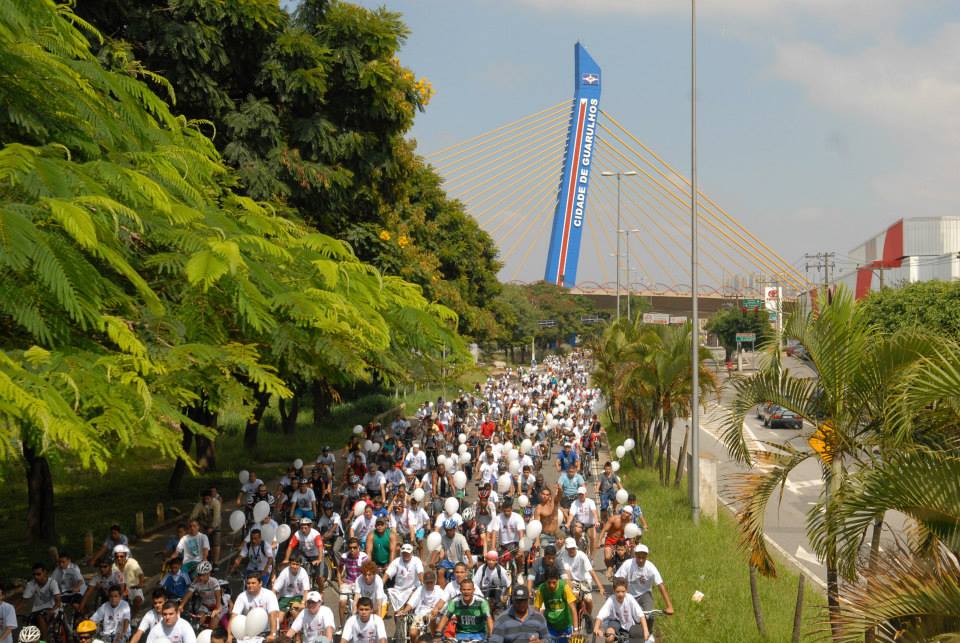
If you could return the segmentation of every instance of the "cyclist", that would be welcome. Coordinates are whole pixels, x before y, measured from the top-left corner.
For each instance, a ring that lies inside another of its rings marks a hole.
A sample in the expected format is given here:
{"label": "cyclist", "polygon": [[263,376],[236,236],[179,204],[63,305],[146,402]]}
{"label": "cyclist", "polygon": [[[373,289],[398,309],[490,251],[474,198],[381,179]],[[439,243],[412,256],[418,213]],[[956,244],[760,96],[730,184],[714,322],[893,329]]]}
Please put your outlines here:
{"label": "cyclist", "polygon": [[376,565],[381,568],[385,568],[396,555],[396,551],[397,539],[394,531],[387,528],[387,520],[382,517],[376,517],[374,530],[367,535],[365,550],[367,554]]}
{"label": "cyclist", "polygon": [[[192,577],[194,568],[203,560],[209,559],[210,543],[206,534],[200,532],[200,526],[198,520],[190,520],[188,527],[188,532],[179,542],[173,555],[167,559],[168,564],[181,555],[183,559],[183,570],[185,574]],[[254,474],[250,472],[252,481]]]}
{"label": "cyclist", "polygon": [[201,499],[194,507],[188,519],[198,521],[202,531],[206,534],[211,545],[210,559],[219,560],[221,536],[221,514],[222,508],[220,500],[214,496],[214,489],[207,488],[202,492]]}
{"label": "cyclist", "polygon": [[[594,633],[598,636],[604,635],[612,629],[615,641],[618,633],[628,632],[635,626],[639,624],[642,628],[644,641],[649,638],[650,632],[643,610],[637,601],[627,591],[628,581],[621,577],[616,577],[613,582],[613,593],[599,610],[594,625]],[[605,636],[607,643],[611,641],[610,636]]]}
{"label": "cyclist", "polygon": [[191,599],[196,596],[199,600],[199,605],[196,611],[199,621],[204,628],[216,629],[221,612],[222,593],[219,581],[211,576],[212,570],[212,564],[208,561],[202,561],[196,568],[196,577],[183,597],[179,605],[180,612],[184,612],[189,608]]}
{"label": "cyclist", "polygon": [[179,599],[185,595],[189,588],[192,579],[181,570],[181,561],[176,558],[170,561],[168,572],[161,578],[160,585],[167,593],[168,597]]}
{"label": "cyclist", "polygon": [[485,564],[480,566],[474,573],[473,578],[474,586],[480,590],[481,594],[489,603],[493,611],[498,611],[506,605],[508,593],[512,583],[510,573],[499,564],[499,553],[495,550],[489,550],[484,556]]}
{"label": "cyclist", "polygon": [[97,625],[91,620],[83,620],[76,626],[76,637],[79,643],[104,643],[96,638],[97,630]]}
{"label": "cyclist", "polygon": [[[278,629],[280,612],[276,595],[270,590],[262,587],[261,578],[257,572],[252,572],[246,575],[245,584],[245,591],[240,593],[235,600],[231,612],[231,619],[237,615],[246,615],[251,609],[259,607],[264,609],[268,615],[267,630],[270,634],[265,638],[270,643],[275,641]],[[168,602],[163,609],[163,620],[168,621],[167,609]],[[232,628],[228,628],[228,643],[233,640]]]}
{"label": "cyclist", "polygon": [[230,569],[231,574],[246,560],[245,576],[250,573],[258,573],[263,584],[269,584],[273,573],[274,561],[274,552],[272,546],[262,540],[262,531],[258,528],[253,528],[250,533],[250,540],[242,545],[238,555]]}
{"label": "cyclist", "polygon": [[279,608],[282,612],[286,612],[294,602],[302,601],[306,602],[306,597],[312,587],[309,576],[302,566],[298,558],[294,558],[276,577],[272,586],[273,591],[277,595]]}
{"label": "cyclist", "polygon": [[579,472],[578,463],[575,461],[570,463],[566,469],[560,474],[556,488],[556,492],[562,507],[568,510],[578,495],[578,489],[585,486],[585,481],[583,477]]}
{"label": "cyclist", "polygon": [[449,619],[455,618],[455,639],[460,640],[483,640],[489,637],[493,629],[493,621],[488,604],[485,600],[475,595],[475,587],[473,581],[467,577],[460,584],[460,597],[448,603],[443,617],[439,625],[439,631],[444,633]]}
{"label": "cyclist", "polygon": [[165,591],[162,587],[156,587],[153,591],[151,596],[152,602],[152,609],[147,611],[141,618],[138,627],[130,639],[130,643],[138,643],[142,637],[149,633],[152,627],[158,623],[162,617],[162,608],[167,599]]}
{"label": "cyclist", "polygon": [[371,504],[365,504],[361,515],[357,516],[353,521],[349,529],[349,536],[357,538],[360,542],[365,544],[369,533],[373,531],[375,524],[374,510]]}
{"label": "cyclist", "polygon": [[341,634],[341,641],[347,643],[387,643],[387,637],[385,625],[381,617],[373,613],[373,603],[368,597],[361,597],[357,602],[357,613],[351,616],[344,625]]}
{"label": "cyclist", "polygon": [[144,573],[138,562],[130,556],[130,548],[125,545],[118,545],[114,550],[114,563],[112,570],[120,574],[123,580],[122,589],[125,600],[130,604],[132,612],[136,613],[142,605],[144,600],[143,590],[144,580]]}
{"label": "cyclist", "polygon": [[559,575],[563,576],[565,572],[557,559],[557,551],[555,545],[548,545],[543,548],[543,555],[535,562],[528,577],[528,586],[531,591],[538,587],[546,581],[547,575],[551,570],[555,570]]}
{"label": "cyclist", "polygon": [[556,499],[552,490],[545,487],[540,492],[540,502],[534,511],[534,518],[541,522],[542,530],[535,543],[541,546],[556,546],[557,540],[561,537],[560,526],[564,521],[565,512]]}
{"label": "cyclist", "polygon": [[124,643],[129,635],[130,631],[131,611],[130,605],[122,599],[122,588],[116,584],[108,591],[108,601],[100,606],[91,618],[98,626],[102,637],[107,643]]}
{"label": "cyclist", "polygon": [[291,519],[304,518],[308,518],[312,519],[316,516],[317,498],[313,489],[310,484],[310,480],[306,478],[301,478],[299,486],[290,496],[290,504],[292,511],[290,515]]}
{"label": "cyclist", "polygon": [[468,543],[472,556],[482,556],[485,550],[486,538],[486,528],[477,522],[474,510],[471,506],[463,511],[463,518],[464,522],[461,528],[462,532]]}
{"label": "cyclist", "polygon": [[[653,587],[657,587],[665,604],[664,613],[668,615],[673,614],[672,602],[659,571],[653,563],[648,560],[649,548],[643,544],[639,544],[634,547],[634,558],[624,562],[616,572],[616,576],[626,579],[629,592],[637,601],[646,613],[654,609]],[[652,616],[648,620],[648,626],[652,629],[654,620]]]}
{"label": "cyclist", "polygon": [[340,623],[344,621],[347,603],[352,600],[356,590],[355,583],[360,576],[363,565],[369,560],[367,554],[360,551],[360,545],[357,538],[349,538],[347,547],[347,551],[340,556],[338,573],[339,577],[340,592],[339,609]]}
{"label": "cyclist", "polygon": [[461,561],[472,568],[473,562],[468,543],[463,535],[457,531],[458,523],[452,518],[447,518],[443,523],[444,533],[441,538],[441,547],[431,554],[431,566],[435,569],[444,571],[444,575],[441,579],[441,586],[445,587],[449,570],[453,569]]}
{"label": "cyclist", "polygon": [[422,552],[422,544],[429,529],[430,521],[430,517],[424,509],[412,495],[408,500],[409,508],[408,512],[411,536],[411,541],[417,545],[418,551]]}
{"label": "cyclist", "polygon": [[[77,605],[81,602],[86,588],[85,580],[78,566],[72,562],[70,555],[65,552],[60,552],[57,565],[51,575],[61,589],[61,601],[65,604]],[[0,643],[2,643],[2,637],[0,637]]]}
{"label": "cyclist", "polygon": [[587,616],[593,613],[592,584],[595,582],[602,599],[605,594],[603,586],[593,567],[591,559],[586,553],[579,551],[574,538],[567,538],[564,544],[564,550],[558,555],[558,562],[571,580],[572,589],[576,597],[584,602]]}
{"label": "cyclist", "polygon": [[335,625],[333,613],[330,609],[322,604],[322,595],[316,591],[311,591],[306,594],[306,609],[301,610],[288,629],[285,634],[288,639],[297,641],[297,643],[320,643],[333,640]]}
{"label": "cyclist", "polygon": [[[13,605],[5,601],[5,595],[8,588],[5,583],[0,586],[0,643],[12,643],[12,633],[18,626],[16,611]],[[37,641],[40,638],[39,629],[37,631]]]}
{"label": "cyclist", "polygon": [[344,529],[340,515],[334,511],[334,503],[330,500],[324,500],[322,503],[322,512],[317,521],[316,528],[321,535],[324,546],[334,552],[338,539],[344,535]]}
{"label": "cyclist", "polygon": [[501,502],[501,512],[491,522],[489,528],[489,549],[515,553],[518,549],[520,539],[525,536],[525,525],[521,516],[513,513],[513,498],[504,498]]}
{"label": "cyclist", "polygon": [[553,569],[547,572],[545,582],[537,587],[534,597],[536,608],[541,609],[546,620],[550,638],[558,643],[569,643],[569,638],[579,626],[579,616],[576,610],[576,599],[566,581],[561,579],[557,570]]}
{"label": "cyclist", "polygon": [[467,565],[461,562],[456,564],[453,570],[453,577],[451,581],[446,584],[443,595],[445,603],[449,605],[454,600],[461,596],[461,584],[464,580],[469,578],[468,568]]}
{"label": "cyclist", "polygon": [[147,643],[159,643],[163,641],[170,641],[170,643],[196,643],[196,634],[188,622],[180,617],[177,603],[173,601],[167,601],[162,605],[161,618],[150,630],[147,637]]}
{"label": "cyclist", "polygon": [[571,442],[568,441],[563,444],[562,450],[558,454],[556,461],[556,469],[558,473],[561,473],[567,471],[571,465],[577,463],[579,459],[575,451]]}
{"label": "cyclist", "polygon": [[312,577],[321,564],[323,548],[323,540],[319,532],[313,528],[313,520],[306,517],[299,520],[299,530],[293,534],[289,542],[284,559],[284,564],[289,564],[292,557],[300,557],[310,564],[308,574]]}
{"label": "cyclist", "polygon": [[87,561],[88,565],[93,565],[99,563],[101,559],[105,557],[108,562],[112,562],[112,554],[116,545],[129,545],[128,539],[122,532],[121,527],[117,524],[111,525],[109,534],[99,549]]}
{"label": "cyclist", "polygon": [[404,606],[396,612],[398,617],[402,617],[408,613],[413,612],[414,619],[409,632],[412,641],[417,642],[420,638],[421,632],[430,636],[435,634],[439,616],[445,604],[443,590],[436,584],[437,576],[433,571],[428,571],[423,574],[423,584],[417,589]]}
{"label": "cyclist", "polygon": [[[30,621],[36,623],[40,630],[42,639],[47,640],[49,623],[57,611],[61,609],[60,589],[56,581],[51,578],[45,566],[41,563],[34,563],[32,570],[32,579],[27,583],[22,595],[23,599],[33,599],[30,617]],[[18,608],[22,607],[23,601],[19,601]]]}
{"label": "cyclist", "polygon": [[496,619],[489,643],[535,643],[548,641],[549,635],[546,621],[539,611],[529,609],[529,591],[526,586],[519,584],[513,587],[511,591],[512,598],[510,607]]}
{"label": "cyclist", "polygon": [[413,554],[413,545],[405,544],[400,547],[400,556],[392,560],[383,575],[384,584],[391,578],[394,582],[394,586],[388,590],[391,605],[395,613],[405,604],[422,583],[424,568],[421,560]]}
{"label": "cyclist", "polygon": [[603,470],[597,482],[596,489],[599,496],[601,505],[600,507],[603,520],[607,520],[609,507],[615,500],[616,492],[622,486],[619,476],[613,471],[611,461],[606,461],[603,466]]}
{"label": "cyclist", "polygon": [[611,576],[614,559],[615,548],[618,542],[624,538],[625,527],[632,522],[632,509],[626,505],[621,508],[619,512],[614,514],[609,517],[600,532],[600,537],[604,543],[604,559],[607,570],[608,576]]}
{"label": "cyclist", "polygon": [[356,596],[360,598],[364,597],[368,598],[373,602],[374,612],[382,618],[386,615],[387,607],[387,597],[385,592],[383,579],[378,574],[378,566],[371,560],[367,560],[363,565],[361,569],[361,575],[355,580],[356,592]]}
{"label": "cyclist", "polygon": [[587,488],[581,485],[577,490],[577,498],[571,505],[566,523],[567,532],[578,539],[582,533],[586,532],[588,539],[588,555],[592,556],[596,546],[596,531],[599,520],[599,514],[595,503],[592,498],[586,498]]}

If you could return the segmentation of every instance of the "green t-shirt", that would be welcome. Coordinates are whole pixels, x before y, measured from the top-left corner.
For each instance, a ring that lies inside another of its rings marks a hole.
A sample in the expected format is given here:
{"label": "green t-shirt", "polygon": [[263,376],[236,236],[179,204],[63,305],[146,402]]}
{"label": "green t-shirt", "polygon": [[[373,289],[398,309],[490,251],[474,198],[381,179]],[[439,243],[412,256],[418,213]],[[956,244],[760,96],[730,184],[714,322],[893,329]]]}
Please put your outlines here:
{"label": "green t-shirt", "polygon": [[373,532],[373,539],[372,558],[377,565],[386,566],[390,561],[390,546],[391,534],[390,529],[386,529],[382,535],[378,535],[376,531]]}
{"label": "green t-shirt", "polygon": [[564,580],[560,580],[555,591],[551,592],[546,581],[538,587],[535,597],[535,606],[542,611],[546,621],[550,628],[555,631],[564,631],[572,627],[572,609],[569,603],[575,600],[571,590]]}
{"label": "green t-shirt", "polygon": [[447,607],[447,614],[449,618],[456,617],[456,632],[469,634],[486,633],[487,621],[490,611],[487,602],[481,598],[474,596],[472,603],[468,606],[459,598],[451,602]]}

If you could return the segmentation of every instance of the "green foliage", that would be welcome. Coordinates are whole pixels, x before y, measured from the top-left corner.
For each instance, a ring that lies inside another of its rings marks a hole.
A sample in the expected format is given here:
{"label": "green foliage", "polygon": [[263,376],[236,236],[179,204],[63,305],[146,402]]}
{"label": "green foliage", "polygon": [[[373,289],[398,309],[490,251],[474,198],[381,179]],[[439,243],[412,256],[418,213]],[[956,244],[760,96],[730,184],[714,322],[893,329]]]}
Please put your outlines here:
{"label": "green foliage", "polygon": [[706,326],[707,331],[716,335],[726,350],[728,357],[737,350],[736,333],[756,333],[756,346],[759,347],[766,343],[771,338],[773,333],[765,310],[753,309],[749,310],[738,307],[733,307],[720,310],[709,319]]}
{"label": "green foliage", "polygon": [[[538,345],[559,345],[568,341],[571,336],[579,336],[581,341],[586,341],[603,331],[604,326],[593,301],[588,297],[572,295],[564,288],[543,281],[528,285],[507,284],[494,304],[504,332],[496,338],[504,345],[528,344],[534,337]],[[552,321],[553,325],[541,325],[540,321]],[[586,321],[595,318],[601,321],[593,323]]]}
{"label": "green foliage", "polygon": [[921,329],[960,341],[960,282],[927,281],[907,284],[897,288],[888,288],[873,292],[858,304],[865,309],[865,316],[889,333],[902,329]]}

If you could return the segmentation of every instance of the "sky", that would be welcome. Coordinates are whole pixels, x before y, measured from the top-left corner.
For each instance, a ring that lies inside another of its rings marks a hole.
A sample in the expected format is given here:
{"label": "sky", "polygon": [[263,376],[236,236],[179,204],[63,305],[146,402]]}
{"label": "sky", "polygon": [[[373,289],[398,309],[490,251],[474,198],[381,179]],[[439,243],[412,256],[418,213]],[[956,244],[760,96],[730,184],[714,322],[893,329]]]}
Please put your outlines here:
{"label": "sky", "polygon": [[[701,189],[797,268],[804,269],[804,253],[836,251],[839,269],[851,268],[846,253],[901,217],[960,215],[960,2],[943,0],[710,0],[698,2],[698,172]],[[604,71],[602,107],[677,168],[689,172],[690,48],[689,2],[682,0],[389,0],[385,3],[361,0],[359,4],[399,11],[412,32],[401,52],[402,63],[431,81],[437,93],[411,132],[425,155],[572,97],[573,43],[581,41]]]}

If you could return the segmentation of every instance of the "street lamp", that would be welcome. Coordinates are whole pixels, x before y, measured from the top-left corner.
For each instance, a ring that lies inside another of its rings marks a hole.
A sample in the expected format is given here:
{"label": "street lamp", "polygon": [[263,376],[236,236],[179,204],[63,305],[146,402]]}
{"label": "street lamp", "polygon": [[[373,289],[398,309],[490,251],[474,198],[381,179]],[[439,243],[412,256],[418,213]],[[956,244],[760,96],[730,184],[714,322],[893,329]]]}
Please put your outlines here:
{"label": "street lamp", "polygon": [[[633,176],[637,175],[637,171],[619,171],[615,172],[607,171],[602,171],[600,176],[616,176],[617,180],[617,216],[616,227],[619,233],[621,221],[621,188],[620,184],[622,176]],[[617,314],[617,322],[620,318],[620,255],[619,234],[617,236],[616,261],[616,292]]]}
{"label": "street lamp", "polygon": [[689,475],[690,495],[693,523],[699,523],[701,506],[700,495],[700,473],[699,458],[700,454],[699,415],[699,322],[698,299],[698,271],[697,170],[697,140],[696,83],[697,77],[696,64],[697,60],[696,37],[696,0],[691,0],[691,202],[691,287],[692,309],[691,410],[691,465]]}
{"label": "street lamp", "polygon": [[632,291],[630,279],[631,272],[630,265],[630,250],[629,239],[631,233],[638,233],[642,231],[641,229],[634,229],[617,230],[618,234],[618,242],[619,240],[619,234],[624,234],[626,237],[626,259],[627,285],[627,315],[628,321],[632,321],[631,312],[631,295]]}

